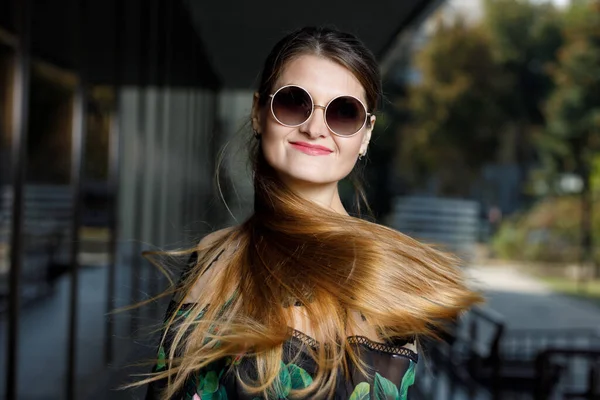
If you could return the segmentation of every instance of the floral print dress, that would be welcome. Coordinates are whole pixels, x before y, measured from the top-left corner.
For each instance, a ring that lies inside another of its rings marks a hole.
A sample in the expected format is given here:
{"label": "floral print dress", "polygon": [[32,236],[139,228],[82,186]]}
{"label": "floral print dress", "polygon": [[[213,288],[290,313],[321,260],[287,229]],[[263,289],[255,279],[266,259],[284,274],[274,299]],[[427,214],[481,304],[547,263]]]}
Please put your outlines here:
{"label": "floral print dress", "polygon": [[[233,365],[242,378],[256,379],[255,366],[251,357],[228,357],[213,363],[188,378],[183,388],[169,400],[261,400],[286,399],[292,390],[306,388],[311,384],[316,373],[316,364],[307,351],[309,347],[315,348],[319,344],[313,338],[295,329],[289,340],[284,343],[283,354],[280,366],[279,377],[273,390],[274,396],[268,399],[246,393],[240,386],[234,374],[230,372]],[[367,376],[363,375],[358,368],[351,368],[349,379],[340,372],[333,397],[334,400],[408,400],[409,389],[414,383],[418,355],[405,345],[412,344],[413,340],[398,339],[392,343],[379,343],[362,336],[352,336],[347,338],[349,344],[361,358],[368,371]],[[168,331],[163,345],[158,348],[158,360],[152,372],[159,372],[167,369],[167,356],[170,352],[172,337]],[[167,379],[152,382],[148,388],[146,400],[159,400],[167,384]],[[176,318],[187,318],[192,304],[184,304],[177,312]],[[178,305],[172,300],[167,310],[165,321],[170,320]],[[197,254],[193,253],[188,263],[189,268],[196,264]],[[182,275],[182,282],[190,269]],[[217,261],[222,252],[213,261]],[[310,395],[306,400],[314,398]]]}
{"label": "floral print dress", "polygon": [[[403,345],[407,344],[407,340],[390,343],[374,342],[363,336],[350,336],[347,340],[355,349],[368,367],[368,376],[363,375],[358,369],[351,368],[350,380],[340,374],[333,398],[337,400],[407,400],[408,390],[414,382],[416,365],[419,357],[416,353]],[[212,364],[188,378],[183,389],[170,400],[272,400],[246,393],[239,385],[234,374],[229,372],[232,363],[240,375],[255,378],[252,358],[239,356],[235,358],[229,357]],[[315,340],[299,331],[293,331],[293,335],[285,342],[278,380],[273,390],[273,399],[286,399],[292,390],[305,388],[311,384],[316,373],[316,365],[307,352],[308,345],[314,347],[318,345]],[[158,362],[152,371],[157,372],[167,369],[166,355],[169,354],[170,339],[168,333],[165,342],[158,350]],[[166,379],[150,383],[145,400],[158,400],[167,383]],[[186,317],[189,306],[184,305],[178,312],[178,317]],[[172,302],[167,313],[169,317],[176,305]]]}

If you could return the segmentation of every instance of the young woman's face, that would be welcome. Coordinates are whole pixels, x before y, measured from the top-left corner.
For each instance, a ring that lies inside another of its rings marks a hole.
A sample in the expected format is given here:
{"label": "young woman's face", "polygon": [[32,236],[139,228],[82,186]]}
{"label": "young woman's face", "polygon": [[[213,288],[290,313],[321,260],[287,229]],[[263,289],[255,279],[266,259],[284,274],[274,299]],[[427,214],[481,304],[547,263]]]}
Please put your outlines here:
{"label": "young woman's face", "polygon": [[[332,133],[325,122],[323,109],[315,107],[311,119],[296,127],[286,127],[275,119],[271,111],[271,99],[269,98],[265,106],[258,110],[256,97],[252,121],[254,129],[261,135],[262,150],[267,161],[280,175],[283,179],[291,183],[310,184],[319,184],[336,183],[348,175],[353,168],[360,153],[365,153],[376,117],[370,117],[371,123],[364,125],[358,133],[349,137],[341,137]],[[356,97],[366,105],[364,88],[352,73],[344,67],[328,59],[311,55],[305,55],[294,59],[288,63],[273,88],[273,93],[283,86],[296,85],[305,89],[312,97],[314,104],[324,106],[335,97],[348,95]]]}

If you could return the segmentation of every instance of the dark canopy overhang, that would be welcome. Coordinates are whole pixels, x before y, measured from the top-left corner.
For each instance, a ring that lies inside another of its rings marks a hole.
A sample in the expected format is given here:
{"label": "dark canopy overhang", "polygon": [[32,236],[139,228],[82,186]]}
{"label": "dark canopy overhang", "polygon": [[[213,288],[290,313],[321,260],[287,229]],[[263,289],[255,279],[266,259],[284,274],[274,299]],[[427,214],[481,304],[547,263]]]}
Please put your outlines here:
{"label": "dark canopy overhang", "polygon": [[431,0],[379,0],[375,1],[321,0],[285,1],[277,0],[247,1],[217,1],[187,0],[194,24],[202,39],[214,69],[221,78],[225,87],[236,88],[244,88],[253,87],[261,67],[262,62],[275,42],[286,33],[306,25],[332,25],[340,29],[355,33],[380,59],[386,54],[398,34],[427,7]]}
{"label": "dark canopy overhang", "polygon": [[[125,84],[142,85],[200,86],[214,89],[219,88],[245,89],[254,87],[262,63],[271,47],[286,33],[303,26],[312,25],[330,25],[356,34],[381,59],[390,50],[398,34],[423,12],[433,0],[379,0],[375,2],[350,2],[346,0],[305,0],[298,2],[275,0],[250,1],[160,0],[85,0],[85,16],[78,14],[79,0],[30,1],[32,8],[32,48],[34,56],[66,70],[75,71],[79,68],[74,43],[73,27],[78,18],[83,19],[84,54],[87,79],[92,82],[108,83],[113,80],[116,59],[122,67],[120,80]],[[18,0],[0,1],[0,44],[6,44],[14,25],[12,16]],[[119,46],[122,53],[115,59]],[[120,45],[114,45],[117,38]]]}

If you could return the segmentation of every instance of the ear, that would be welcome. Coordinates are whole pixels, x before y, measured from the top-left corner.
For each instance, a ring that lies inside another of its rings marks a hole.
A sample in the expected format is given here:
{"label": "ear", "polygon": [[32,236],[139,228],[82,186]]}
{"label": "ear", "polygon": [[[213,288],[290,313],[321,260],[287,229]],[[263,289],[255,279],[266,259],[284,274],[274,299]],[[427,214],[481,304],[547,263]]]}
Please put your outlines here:
{"label": "ear", "polygon": [[261,128],[262,124],[261,117],[259,102],[259,93],[255,92],[253,96],[253,104],[252,108],[251,117],[252,129],[259,134],[261,133]]}
{"label": "ear", "polygon": [[376,119],[376,117],[371,115],[369,123],[366,133],[364,135],[359,152],[361,154],[365,155],[371,138],[372,131],[374,127]]}

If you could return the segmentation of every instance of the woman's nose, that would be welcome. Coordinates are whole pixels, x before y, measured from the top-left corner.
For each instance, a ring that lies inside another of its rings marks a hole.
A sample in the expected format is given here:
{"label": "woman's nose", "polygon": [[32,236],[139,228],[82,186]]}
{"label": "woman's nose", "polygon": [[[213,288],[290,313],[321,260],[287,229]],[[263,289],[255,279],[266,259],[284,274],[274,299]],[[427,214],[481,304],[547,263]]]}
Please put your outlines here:
{"label": "woman's nose", "polygon": [[314,138],[321,137],[325,137],[329,135],[329,130],[325,121],[325,106],[318,105],[314,105],[313,113],[309,119],[306,123],[302,125],[300,131]]}

